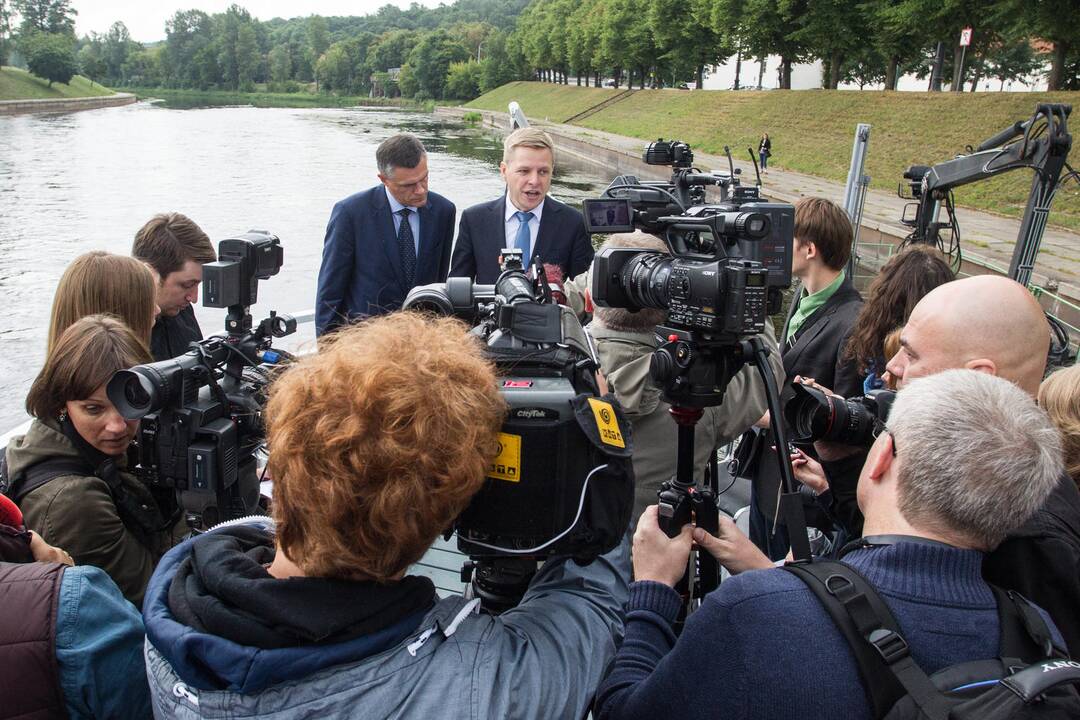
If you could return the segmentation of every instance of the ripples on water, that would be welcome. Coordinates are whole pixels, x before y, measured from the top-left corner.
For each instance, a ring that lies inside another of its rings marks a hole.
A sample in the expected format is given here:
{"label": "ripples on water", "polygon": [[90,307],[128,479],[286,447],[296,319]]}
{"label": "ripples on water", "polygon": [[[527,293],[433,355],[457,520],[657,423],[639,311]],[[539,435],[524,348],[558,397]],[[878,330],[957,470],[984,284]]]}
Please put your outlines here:
{"label": "ripples on water", "polygon": [[[312,307],[326,221],[334,202],[377,182],[374,152],[378,143],[396,131],[416,132],[428,148],[432,190],[449,198],[461,209],[503,193],[497,169],[502,142],[479,131],[440,122],[430,115],[381,110],[220,108],[179,110],[140,104],[77,113],[0,117],[0,301],[4,317],[0,325],[0,434],[23,421],[25,393],[42,362],[53,290],[68,261],[94,248],[128,254],[135,231],[154,213],[179,210],[194,219],[215,241],[249,229],[266,229],[278,235],[285,249],[285,264],[280,274],[262,283],[254,315],[257,321],[272,308],[286,313]],[[558,170],[554,190],[560,198],[575,203],[595,193],[608,180],[587,170]],[[196,308],[204,334],[223,328],[224,310]],[[311,339],[311,326],[297,334],[300,340]]]}

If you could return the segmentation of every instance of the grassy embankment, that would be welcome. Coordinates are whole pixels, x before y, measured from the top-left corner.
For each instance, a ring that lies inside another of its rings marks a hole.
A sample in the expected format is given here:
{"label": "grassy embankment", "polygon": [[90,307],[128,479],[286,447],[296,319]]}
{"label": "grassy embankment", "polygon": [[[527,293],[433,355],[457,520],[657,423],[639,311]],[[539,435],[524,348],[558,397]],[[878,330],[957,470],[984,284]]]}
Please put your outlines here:
{"label": "grassy embankment", "polygon": [[0,101],[32,99],[60,99],[105,96],[114,94],[113,90],[93,82],[82,76],[74,76],[69,84],[53,83],[50,88],[48,81],[32,75],[24,70],[8,66],[0,68]]}
{"label": "grassy embankment", "polygon": [[[874,188],[894,192],[908,165],[941,163],[1017,121],[1031,116],[1037,102],[1064,102],[1080,108],[1080,93],[935,93],[860,91],[771,91],[767,92],[642,90],[579,122],[582,126],[647,140],[663,137],[683,139],[702,152],[721,154],[725,143],[745,159],[747,146],[755,147],[762,131],[770,132],[774,152],[769,165],[845,182],[856,123],[865,122],[873,125],[866,167]],[[527,116],[562,122],[616,94],[617,90],[524,82],[505,85],[469,103],[467,107],[505,111],[509,100],[517,100]],[[1023,213],[1032,173],[1018,170],[986,182],[975,183],[956,191],[957,204],[1016,217]],[[1051,224],[1080,231],[1080,185],[1070,182],[1059,187],[1051,215]],[[1080,167],[1080,153],[1074,146],[1072,165]]]}
{"label": "grassy embankment", "polygon": [[283,108],[346,107],[367,106],[425,110],[430,111],[434,106],[434,102],[419,102],[397,98],[371,98],[364,96],[341,96],[303,92],[293,93],[243,92],[130,87],[121,90],[133,93],[141,100],[162,99],[169,107],[208,107],[234,105],[248,105],[256,107]]}

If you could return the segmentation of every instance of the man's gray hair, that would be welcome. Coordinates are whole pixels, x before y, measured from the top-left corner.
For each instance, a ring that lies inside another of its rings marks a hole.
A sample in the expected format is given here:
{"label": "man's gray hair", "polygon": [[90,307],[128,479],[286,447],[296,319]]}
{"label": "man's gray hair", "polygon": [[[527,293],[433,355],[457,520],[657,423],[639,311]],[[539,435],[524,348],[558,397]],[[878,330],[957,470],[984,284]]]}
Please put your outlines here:
{"label": "man's gray hair", "polygon": [[[594,321],[606,328],[617,331],[642,332],[651,330],[666,319],[666,311],[659,309],[645,308],[635,312],[626,309],[595,306],[593,311]],[[601,250],[608,248],[633,248],[671,254],[666,242],[655,236],[638,231],[631,233],[620,233],[609,236],[600,246]]]}
{"label": "man's gray hair", "polygon": [[415,168],[427,153],[422,143],[416,136],[406,133],[391,136],[382,142],[376,150],[376,159],[379,172],[384,175],[389,177],[395,168]]}
{"label": "man's gray hair", "polygon": [[1044,502],[1063,475],[1062,445],[1057,429],[1029,395],[1007,380],[973,370],[957,369],[914,380],[898,394],[887,421],[900,463],[898,474],[898,503],[901,514],[914,526],[965,538],[982,550],[992,550],[1011,532],[1027,521]]}

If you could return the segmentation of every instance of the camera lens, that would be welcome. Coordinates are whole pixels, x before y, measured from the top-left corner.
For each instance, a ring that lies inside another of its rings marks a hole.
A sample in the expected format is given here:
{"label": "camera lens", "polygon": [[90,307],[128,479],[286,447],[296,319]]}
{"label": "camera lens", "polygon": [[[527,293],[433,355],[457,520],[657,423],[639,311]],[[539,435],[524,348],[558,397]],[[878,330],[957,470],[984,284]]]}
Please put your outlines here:
{"label": "camera lens", "polygon": [[137,408],[141,408],[147,406],[150,402],[150,396],[142,387],[137,378],[130,378],[124,385],[124,396],[130,406]]}
{"label": "camera lens", "polygon": [[668,285],[672,267],[672,257],[659,253],[640,253],[625,264],[622,274],[622,283],[632,303],[638,307],[664,309],[668,308],[670,295]]}

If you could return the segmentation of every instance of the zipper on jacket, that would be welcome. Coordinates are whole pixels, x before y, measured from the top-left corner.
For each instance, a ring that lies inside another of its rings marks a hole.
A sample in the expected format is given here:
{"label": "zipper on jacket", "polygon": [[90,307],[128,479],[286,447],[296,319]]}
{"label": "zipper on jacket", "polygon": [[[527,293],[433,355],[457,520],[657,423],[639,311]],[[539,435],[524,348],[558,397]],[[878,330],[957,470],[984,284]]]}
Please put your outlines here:
{"label": "zipper on jacket", "polygon": [[173,687],[173,693],[176,697],[185,699],[193,705],[197,707],[199,706],[199,700],[197,695],[189,690],[187,685],[182,682],[176,682]]}

